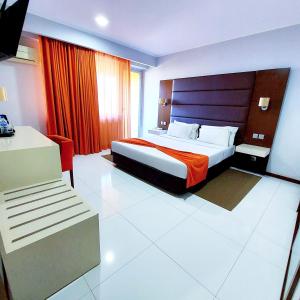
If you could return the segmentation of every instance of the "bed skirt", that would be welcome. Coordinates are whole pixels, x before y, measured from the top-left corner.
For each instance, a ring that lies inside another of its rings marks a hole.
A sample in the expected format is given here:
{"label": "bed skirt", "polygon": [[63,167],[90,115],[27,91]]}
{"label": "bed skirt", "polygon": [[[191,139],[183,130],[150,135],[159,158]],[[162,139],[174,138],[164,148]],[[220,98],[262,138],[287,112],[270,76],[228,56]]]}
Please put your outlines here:
{"label": "bed skirt", "polygon": [[218,164],[212,167],[208,170],[207,178],[203,181],[196,185],[187,189],[186,186],[186,179],[180,178],[175,176],[161,171],[152,167],[136,161],[131,159],[127,157],[114,152],[112,152],[113,160],[117,167],[122,170],[126,172],[144,180],[152,184],[169,192],[176,194],[183,194],[190,191],[199,190],[203,186],[210,180],[214,178],[231,166],[232,157],[227,158]]}

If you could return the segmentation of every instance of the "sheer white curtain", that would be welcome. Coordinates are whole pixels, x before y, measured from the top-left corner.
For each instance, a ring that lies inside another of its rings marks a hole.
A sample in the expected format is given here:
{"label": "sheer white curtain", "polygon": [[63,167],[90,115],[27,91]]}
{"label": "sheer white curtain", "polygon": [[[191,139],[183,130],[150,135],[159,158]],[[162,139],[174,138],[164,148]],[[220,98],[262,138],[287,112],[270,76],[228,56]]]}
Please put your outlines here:
{"label": "sheer white curtain", "polygon": [[100,133],[101,149],[110,149],[112,140],[117,140],[129,137],[130,135],[130,61],[116,57],[104,53],[96,52],[96,63],[99,105],[100,125]]}

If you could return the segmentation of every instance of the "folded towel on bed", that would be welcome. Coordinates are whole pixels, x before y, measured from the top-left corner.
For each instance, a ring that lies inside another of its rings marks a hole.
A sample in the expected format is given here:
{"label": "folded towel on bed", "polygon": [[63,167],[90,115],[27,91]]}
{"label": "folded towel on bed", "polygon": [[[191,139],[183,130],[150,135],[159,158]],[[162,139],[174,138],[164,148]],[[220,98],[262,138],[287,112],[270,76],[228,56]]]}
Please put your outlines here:
{"label": "folded towel on bed", "polygon": [[136,138],[129,139],[124,139],[120,140],[120,142],[148,147],[155,148],[160,151],[184,163],[187,167],[187,188],[191,187],[199,183],[205,179],[207,175],[208,169],[208,156],[200,154],[197,154],[189,152],[181,151],[166,147],[161,146],[142,139]]}

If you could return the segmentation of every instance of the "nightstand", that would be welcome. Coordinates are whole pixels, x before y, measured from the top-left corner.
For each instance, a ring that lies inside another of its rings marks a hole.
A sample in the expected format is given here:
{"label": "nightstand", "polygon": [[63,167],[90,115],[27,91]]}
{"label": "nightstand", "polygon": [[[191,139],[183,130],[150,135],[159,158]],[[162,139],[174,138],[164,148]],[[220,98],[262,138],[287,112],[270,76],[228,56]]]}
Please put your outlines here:
{"label": "nightstand", "polygon": [[148,133],[151,134],[159,135],[166,134],[167,132],[167,130],[165,130],[156,128],[154,129],[148,130]]}
{"label": "nightstand", "polygon": [[246,144],[242,144],[237,146],[236,147],[235,154],[234,154],[232,166],[242,169],[257,173],[264,174],[265,174],[268,161],[270,152],[270,148],[263,147],[252,145]]}

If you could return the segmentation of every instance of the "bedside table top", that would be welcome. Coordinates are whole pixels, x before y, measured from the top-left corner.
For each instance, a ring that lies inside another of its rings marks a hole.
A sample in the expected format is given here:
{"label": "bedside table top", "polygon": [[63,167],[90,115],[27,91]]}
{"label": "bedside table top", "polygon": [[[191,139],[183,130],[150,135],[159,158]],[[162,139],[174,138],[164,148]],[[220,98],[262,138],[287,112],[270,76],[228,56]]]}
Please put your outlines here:
{"label": "bedside table top", "polygon": [[160,129],[154,128],[156,129],[152,129],[148,130],[148,133],[152,134],[161,135],[167,133],[167,130]]}
{"label": "bedside table top", "polygon": [[252,155],[265,158],[266,157],[270,154],[270,148],[269,148],[258,146],[247,144],[242,144],[237,146],[236,147],[236,152]]}

